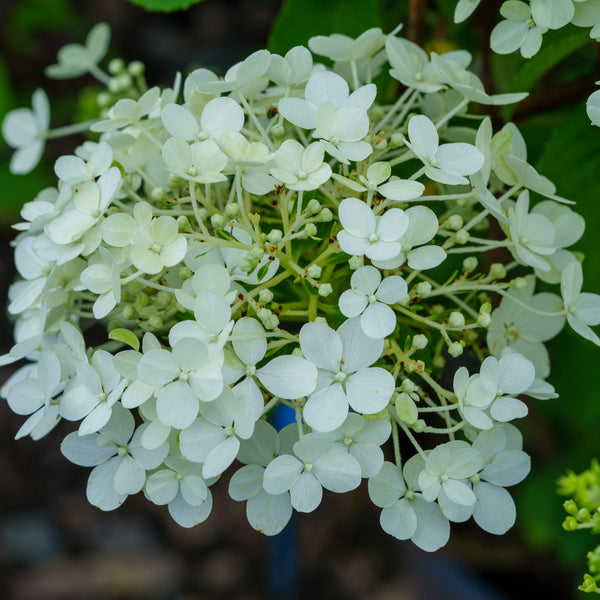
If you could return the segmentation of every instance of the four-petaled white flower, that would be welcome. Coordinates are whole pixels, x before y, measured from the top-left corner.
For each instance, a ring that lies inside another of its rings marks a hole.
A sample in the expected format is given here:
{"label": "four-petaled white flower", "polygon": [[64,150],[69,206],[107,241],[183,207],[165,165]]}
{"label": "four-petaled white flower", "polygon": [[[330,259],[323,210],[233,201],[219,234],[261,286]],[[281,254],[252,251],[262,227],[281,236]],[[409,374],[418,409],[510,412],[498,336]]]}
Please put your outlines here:
{"label": "four-petaled white flower", "polygon": [[352,287],[341,294],[339,301],[340,311],[347,317],[354,317],[361,316],[360,320],[361,328],[369,337],[378,338],[387,337],[394,329],[396,325],[396,317],[394,312],[388,305],[400,302],[406,295],[408,290],[407,285],[403,278],[396,276],[387,277],[382,281],[380,271],[371,266],[364,266],[353,273],[350,283]]}

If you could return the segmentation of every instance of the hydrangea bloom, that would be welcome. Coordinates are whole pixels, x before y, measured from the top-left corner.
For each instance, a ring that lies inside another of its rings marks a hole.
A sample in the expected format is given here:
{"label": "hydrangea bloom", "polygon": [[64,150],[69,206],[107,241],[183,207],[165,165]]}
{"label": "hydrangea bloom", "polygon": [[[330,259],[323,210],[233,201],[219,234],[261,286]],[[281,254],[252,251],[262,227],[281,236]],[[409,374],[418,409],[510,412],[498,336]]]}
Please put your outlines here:
{"label": "hydrangea bloom", "polygon": [[[207,69],[198,69],[166,89],[148,86],[141,74],[120,90],[100,66],[109,38],[106,26],[95,28],[84,46],[67,46],[49,72],[59,78],[89,72],[108,86],[98,120],[48,132],[49,112],[44,92],[34,94],[33,109],[12,110],[3,121],[3,135],[15,150],[12,172],[25,173],[38,160],[44,139],[76,130],[91,132],[90,139],[53,165],[58,181],[23,207],[14,247],[18,278],[10,288],[8,309],[15,320],[15,346],[0,359],[1,365],[28,359],[0,389],[11,410],[27,418],[15,436],[44,437],[63,419],[72,429],[61,446],[65,457],[90,469],[87,498],[103,510],[112,510],[139,491],[187,528],[210,517],[214,482],[229,478],[229,496],[245,503],[249,524],[268,535],[279,534],[294,513],[316,510],[325,490],[344,494],[365,480],[385,532],[432,552],[449,541],[450,523],[472,519],[489,533],[505,532],[515,521],[514,503],[505,489],[525,477],[530,464],[511,421],[526,415],[529,399],[555,398],[545,343],[567,323],[580,335],[600,345],[592,328],[600,323],[599,296],[582,291],[582,269],[571,248],[583,233],[584,221],[555,194],[555,185],[528,164],[526,142],[512,123],[494,133],[490,118],[471,128],[456,125],[455,117],[469,117],[469,103],[502,104],[523,98],[522,94],[487,95],[464,50],[429,56],[414,44],[374,27],[356,38],[318,35],[307,44],[314,53],[334,61],[334,70],[313,63],[311,51],[298,45],[282,57],[260,49],[230,68],[222,79]],[[531,6],[542,27],[558,27],[570,13],[568,4],[538,1]],[[464,352],[482,364],[456,371],[451,389],[442,387],[448,358]],[[515,259],[505,267],[477,260],[477,254],[504,247]],[[285,406],[293,422],[279,432],[270,424],[273,409]],[[456,15],[462,20],[477,7],[477,0],[460,1]],[[495,238],[478,237],[485,219],[497,222]],[[511,24],[509,43],[522,42],[523,26]],[[391,437],[393,462],[384,460],[384,446]],[[562,292],[536,291],[538,279]],[[372,81],[376,74],[392,83],[379,89]],[[394,79],[408,88],[398,98]]]}

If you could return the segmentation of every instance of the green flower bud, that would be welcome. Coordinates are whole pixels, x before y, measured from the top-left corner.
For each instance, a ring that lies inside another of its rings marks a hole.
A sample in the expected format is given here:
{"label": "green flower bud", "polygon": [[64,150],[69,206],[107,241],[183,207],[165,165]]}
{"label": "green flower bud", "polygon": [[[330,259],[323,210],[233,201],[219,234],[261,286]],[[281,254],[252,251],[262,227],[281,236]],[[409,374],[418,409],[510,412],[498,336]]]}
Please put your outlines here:
{"label": "green flower bud", "polygon": [[461,328],[465,326],[465,319],[461,312],[453,311],[450,315],[448,321],[448,325],[452,327]]}
{"label": "green flower bud", "polygon": [[456,358],[456,357],[460,356],[463,352],[463,345],[459,342],[458,341],[451,343],[448,347],[448,352],[451,356]]}
{"label": "green flower bud", "polygon": [[426,347],[428,343],[428,341],[427,337],[423,334],[418,334],[413,337],[412,342],[411,344],[413,348],[418,349],[422,349]]}
{"label": "green flower bud", "polygon": [[124,61],[120,58],[113,58],[108,64],[108,70],[111,75],[119,75],[125,71],[125,65]]}
{"label": "green flower bud", "polygon": [[321,205],[319,201],[314,198],[309,201],[309,202],[305,209],[305,210],[308,215],[315,215],[319,213],[321,209]]}
{"label": "green flower bud", "polygon": [[226,220],[221,214],[215,213],[217,214],[213,214],[210,218],[211,225],[216,229],[221,229],[225,226]]}
{"label": "green flower bud", "polygon": [[281,230],[277,229],[274,229],[269,232],[267,236],[267,240],[272,244],[277,244],[282,240],[283,236],[283,234]]}
{"label": "green flower bud", "polygon": [[429,296],[432,290],[432,286],[429,282],[425,281],[418,283],[416,287],[416,292],[419,297],[425,298]]}
{"label": "green flower bud", "polygon": [[163,322],[162,318],[156,315],[152,316],[148,319],[148,324],[150,328],[154,330],[162,328],[164,323]]}
{"label": "green flower bud", "polygon": [[240,213],[240,208],[238,203],[236,202],[235,202],[230,204],[226,205],[224,211],[226,216],[230,217],[228,218],[233,218],[237,217]]}
{"label": "green flower bud", "polygon": [[462,244],[460,245],[466,244],[469,239],[470,235],[469,235],[468,231],[467,231],[463,229],[459,229],[454,236],[454,240],[455,240],[457,244]]}
{"label": "green flower bud", "polygon": [[321,222],[330,222],[333,218],[333,214],[331,210],[329,208],[325,207],[326,208],[323,208],[319,214],[318,219]]}
{"label": "green flower bud", "polygon": [[179,268],[178,273],[178,277],[183,281],[192,277],[194,273],[193,272],[190,268],[184,265]]}
{"label": "green flower bud", "polygon": [[490,267],[490,272],[489,270],[490,276],[494,279],[500,280],[505,278],[507,273],[504,265],[500,263],[493,263]]}
{"label": "green flower bud", "polygon": [[255,265],[254,265],[253,261],[252,261],[248,259],[243,259],[239,262],[238,266],[241,271],[245,273],[249,273],[253,270]]}
{"label": "green flower bud", "polygon": [[406,392],[402,392],[397,397],[395,403],[395,409],[397,414],[400,419],[409,425],[414,424],[418,418],[418,410],[416,404]]}
{"label": "green flower bud", "polygon": [[457,230],[461,229],[464,223],[462,216],[458,214],[453,214],[448,217],[446,224],[450,229]]}
{"label": "green flower bud", "polygon": [[316,236],[317,232],[317,227],[314,223],[310,223],[305,226],[304,231],[304,232],[308,237],[312,237]]}
{"label": "green flower bud", "polygon": [[129,63],[127,67],[128,73],[133,77],[139,77],[143,75],[145,71],[145,64],[138,60],[136,60]]}
{"label": "green flower bud", "polygon": [[283,138],[285,134],[285,130],[284,126],[279,124],[275,124],[271,129],[271,133],[274,139],[279,139]]}
{"label": "green flower bud", "polygon": [[250,251],[250,256],[255,259],[259,260],[263,258],[264,254],[264,250],[263,248],[258,246],[254,246]]}
{"label": "green flower bud", "polygon": [[128,304],[126,305],[125,305],[122,311],[122,317],[126,320],[131,320],[135,318],[136,316],[136,312],[133,306],[129,304]]}
{"label": "green flower bud", "polygon": [[471,273],[477,268],[478,264],[477,258],[473,256],[469,257],[468,257],[463,260],[463,271],[466,273]]}

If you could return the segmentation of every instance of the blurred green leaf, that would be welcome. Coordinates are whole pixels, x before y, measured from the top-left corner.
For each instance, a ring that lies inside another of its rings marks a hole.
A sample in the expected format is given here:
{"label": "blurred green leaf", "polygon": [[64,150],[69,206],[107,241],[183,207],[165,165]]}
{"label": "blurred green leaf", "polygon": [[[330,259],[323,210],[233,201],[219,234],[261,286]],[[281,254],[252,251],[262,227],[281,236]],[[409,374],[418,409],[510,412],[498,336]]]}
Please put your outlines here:
{"label": "blurred green leaf", "polygon": [[[517,92],[529,92],[538,81],[556,65],[575,51],[591,41],[587,30],[578,29],[573,32],[569,28],[561,31],[564,36],[549,44],[543,46],[541,50],[529,60],[523,62],[522,66],[517,72],[510,87],[510,91]],[[509,121],[518,105],[503,106],[502,115],[505,120]]]}
{"label": "blurred green leaf", "polygon": [[149,11],[156,12],[171,12],[188,9],[192,5],[202,1],[203,0],[128,0],[132,3]]}
{"label": "blurred green leaf", "polygon": [[298,45],[306,45],[309,38],[318,35],[329,35],[333,33],[338,33],[356,37],[369,28],[380,26],[380,19],[376,0],[330,0],[325,2],[321,0],[285,0],[272,28],[268,42],[268,49],[275,53],[284,54],[291,48]]}
{"label": "blurred green leaf", "polygon": [[9,73],[5,63],[0,55],[0,122],[3,117],[14,105],[14,96],[9,76]]}

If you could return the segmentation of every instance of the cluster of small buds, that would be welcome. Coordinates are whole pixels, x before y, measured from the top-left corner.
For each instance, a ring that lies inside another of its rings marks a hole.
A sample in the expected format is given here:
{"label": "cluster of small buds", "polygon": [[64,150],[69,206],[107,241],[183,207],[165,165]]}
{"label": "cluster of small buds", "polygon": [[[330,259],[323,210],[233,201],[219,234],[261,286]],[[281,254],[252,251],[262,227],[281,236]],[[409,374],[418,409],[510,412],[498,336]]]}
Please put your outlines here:
{"label": "cluster of small buds", "polygon": [[[563,522],[563,527],[566,531],[587,530],[594,534],[600,534],[600,464],[595,459],[588,469],[579,474],[569,472],[558,480],[558,493],[570,498],[563,503],[567,516]],[[587,553],[588,570],[579,589],[587,593],[600,593],[598,585],[600,581],[600,545]]]}
{"label": "cluster of small buds", "polygon": [[[269,536],[282,531],[293,511],[310,512],[319,506],[324,489],[343,494],[365,480],[385,531],[431,552],[447,543],[451,524],[472,518],[484,530],[499,535],[515,522],[515,505],[506,489],[524,479],[531,465],[514,422],[528,413],[521,395],[540,400],[555,397],[545,344],[568,323],[578,334],[600,345],[592,327],[600,323],[600,296],[582,292],[582,267],[569,248],[583,234],[584,222],[556,193],[554,185],[527,162],[525,141],[512,123],[493,133],[491,119],[468,113],[470,102],[495,105],[519,101],[524,94],[489,95],[469,68],[469,53],[427,54],[412,42],[374,27],[357,38],[318,36],[280,56],[260,49],[220,76],[200,68],[163,89],[146,85],[143,64],[112,60],[106,73],[100,65],[109,43],[109,28],[99,24],[76,51],[62,51],[47,75],[64,78],[89,73],[107,87],[98,97],[98,120],[50,131],[49,105],[43,90],[35,91],[32,108],[9,112],[3,124],[4,137],[15,150],[12,171],[25,173],[38,163],[46,138],[87,130],[92,138],[54,164],[58,182],[23,207],[14,248],[19,279],[10,288],[8,309],[15,321],[15,345],[0,361],[5,364],[28,359],[0,390],[13,411],[27,418],[15,437],[42,438],[62,420],[76,424],[61,445],[65,457],[92,469],[86,495],[93,505],[111,511],[136,492],[167,509],[176,522],[188,528],[207,519],[212,507],[211,485],[228,473],[230,497],[246,503],[249,524]],[[448,390],[441,383],[454,358],[466,353],[480,362],[478,370],[458,369]],[[395,97],[378,96],[374,76],[393,78],[405,90]],[[278,431],[272,424],[274,411],[288,410],[290,424]],[[502,249],[508,264],[488,264],[486,252]],[[535,291],[538,280],[560,287],[560,295]],[[94,343],[87,332],[104,327],[106,338]],[[411,456],[400,456],[400,437],[415,450]],[[382,447],[389,442],[394,462],[385,461]],[[334,61],[333,70],[315,61],[314,55]],[[493,219],[503,236],[487,237]]]}

